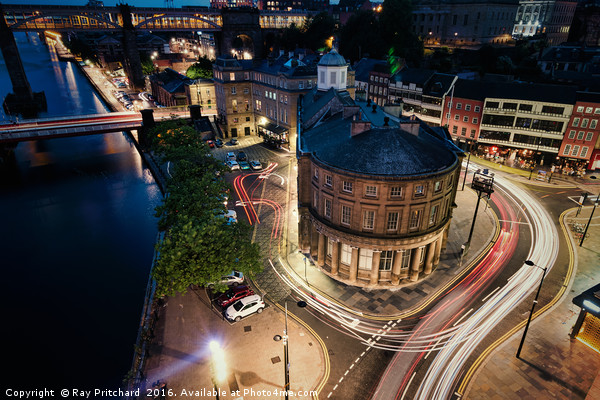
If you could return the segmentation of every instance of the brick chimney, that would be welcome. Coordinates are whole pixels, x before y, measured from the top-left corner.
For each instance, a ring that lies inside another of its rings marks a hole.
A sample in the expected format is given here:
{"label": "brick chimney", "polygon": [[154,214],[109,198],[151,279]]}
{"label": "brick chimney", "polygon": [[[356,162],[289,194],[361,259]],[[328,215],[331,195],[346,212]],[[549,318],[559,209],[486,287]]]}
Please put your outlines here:
{"label": "brick chimney", "polygon": [[367,120],[363,120],[362,117],[362,112],[356,113],[353,117],[351,124],[351,137],[359,134],[363,132],[371,129],[371,122]]}

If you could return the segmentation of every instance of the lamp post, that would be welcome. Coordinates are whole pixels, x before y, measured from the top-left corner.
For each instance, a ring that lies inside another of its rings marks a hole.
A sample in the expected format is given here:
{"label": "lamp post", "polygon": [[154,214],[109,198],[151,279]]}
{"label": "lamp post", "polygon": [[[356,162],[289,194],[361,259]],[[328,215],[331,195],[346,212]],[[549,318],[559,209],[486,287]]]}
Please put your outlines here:
{"label": "lamp post", "polygon": [[288,330],[287,319],[287,300],[285,303],[285,328],[283,336],[279,335],[275,335],[274,340],[277,341],[283,340],[284,350],[284,380],[285,384],[284,388],[285,392],[285,399],[288,400],[289,396],[288,397],[288,392],[290,387],[289,378],[289,359],[288,346],[289,338],[287,334]]}
{"label": "lamp post", "polygon": [[591,223],[594,212],[599,203],[600,195],[598,197],[597,195],[595,202],[594,201],[594,206],[591,213],[590,217],[588,221],[580,242],[579,246],[581,247],[585,238],[587,234],[588,229]]}
{"label": "lamp post", "polygon": [[494,178],[494,174],[485,169],[482,171],[478,169],[474,174],[472,184],[472,188],[478,193],[478,198],[467,242],[465,244],[465,253],[469,249],[472,236],[477,215],[479,205],[482,195],[485,194],[490,198],[493,191]]}
{"label": "lamp post", "polygon": [[468,143],[469,145],[468,153],[467,164],[466,166],[465,173],[461,190],[464,191],[465,184],[467,175],[468,173],[468,169],[470,161],[470,157],[472,149],[472,143],[469,139]]}
{"label": "lamp post", "polygon": [[543,274],[534,300],[532,306],[525,329],[516,354],[516,358],[520,358],[520,354],[525,340],[526,334],[528,330],[536,304],[537,304],[539,295],[547,269],[547,268],[535,264],[530,260],[528,260],[524,263],[529,266],[534,266],[539,268],[543,270]]}
{"label": "lamp post", "polygon": [[[537,144],[535,156],[537,156],[537,154],[539,150],[541,140],[541,136],[539,137],[537,137]],[[528,179],[531,180],[532,174],[534,168],[532,165],[530,168],[530,172],[529,177]]]}
{"label": "lamp post", "polygon": [[226,367],[224,353],[218,342],[213,340],[209,343],[209,347],[212,354],[212,364],[211,362],[212,375],[215,393],[216,399],[219,400],[219,390],[217,384],[224,381],[226,376]]}

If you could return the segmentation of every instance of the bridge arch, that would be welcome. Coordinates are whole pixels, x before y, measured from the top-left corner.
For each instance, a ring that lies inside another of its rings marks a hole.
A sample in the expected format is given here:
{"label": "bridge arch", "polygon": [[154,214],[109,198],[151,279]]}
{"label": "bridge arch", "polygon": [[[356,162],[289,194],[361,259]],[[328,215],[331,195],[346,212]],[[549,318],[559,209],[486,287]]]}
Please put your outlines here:
{"label": "bridge arch", "polygon": [[135,24],[135,28],[141,28],[149,23],[164,19],[165,18],[178,17],[198,20],[203,22],[207,24],[216,29],[220,30],[223,28],[218,24],[199,16],[183,15],[168,15],[164,14],[162,15],[146,19],[136,25]]}
{"label": "bridge arch", "polygon": [[[61,13],[46,13],[42,14],[38,14],[24,19],[23,20],[9,26],[9,29],[14,30],[18,29],[20,26],[25,25],[36,20],[41,19],[56,17],[56,16],[63,17],[71,17],[76,16],[82,18],[86,18],[92,20],[98,21],[99,23],[108,25],[118,29],[123,28],[119,24],[109,20],[95,16],[89,15],[82,13],[78,13],[70,14],[66,15]],[[40,30],[51,29],[55,29],[57,28],[44,27],[40,27]],[[54,20],[52,20],[51,24],[55,24]]]}

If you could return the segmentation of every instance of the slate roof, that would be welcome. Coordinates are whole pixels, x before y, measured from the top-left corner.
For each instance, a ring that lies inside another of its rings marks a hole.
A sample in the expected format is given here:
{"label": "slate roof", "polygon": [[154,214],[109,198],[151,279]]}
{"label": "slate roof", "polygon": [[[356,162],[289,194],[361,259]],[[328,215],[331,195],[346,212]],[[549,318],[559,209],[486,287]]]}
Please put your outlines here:
{"label": "slate roof", "polygon": [[185,93],[185,85],[195,82],[186,76],[179,73],[169,68],[168,68],[163,71],[157,74],[151,76],[150,79],[154,81],[161,82],[164,89],[170,93]]}
{"label": "slate roof", "polygon": [[369,58],[363,58],[357,62],[354,66],[355,74],[355,81],[366,82],[369,80],[369,73],[373,70],[375,65],[380,64],[386,64],[386,61],[382,60],[375,59]]}
{"label": "slate roof", "polygon": [[420,130],[419,135],[414,135],[397,127],[384,128],[376,127],[354,136],[350,136],[351,124],[351,118],[342,119],[340,113],[309,130],[302,132],[302,151],[311,152],[313,157],[323,163],[332,167],[346,171],[383,177],[396,177],[405,178],[420,177],[444,171],[458,162],[457,152],[452,150],[435,134],[424,129]]}
{"label": "slate roof", "polygon": [[317,65],[324,66],[346,66],[347,63],[343,56],[338,53],[335,48],[332,48],[330,52],[322,56]]}
{"label": "slate roof", "polygon": [[486,83],[485,87],[486,97],[491,98],[498,98],[524,100],[538,101],[548,103],[575,104],[576,86],[544,84],[517,82],[511,83]]}
{"label": "slate roof", "polygon": [[483,101],[485,98],[485,84],[480,81],[471,80],[467,79],[458,79],[455,84],[454,93],[454,97],[475,100]]}
{"label": "slate roof", "polygon": [[423,87],[428,80],[435,74],[434,70],[414,68],[405,68],[400,71],[394,75],[393,79],[397,82],[401,82],[405,84],[414,83],[418,86]]}
{"label": "slate roof", "polygon": [[442,96],[450,90],[452,83],[456,78],[456,76],[447,74],[439,73],[434,73],[428,80],[425,84],[423,89],[423,93],[434,96]]}

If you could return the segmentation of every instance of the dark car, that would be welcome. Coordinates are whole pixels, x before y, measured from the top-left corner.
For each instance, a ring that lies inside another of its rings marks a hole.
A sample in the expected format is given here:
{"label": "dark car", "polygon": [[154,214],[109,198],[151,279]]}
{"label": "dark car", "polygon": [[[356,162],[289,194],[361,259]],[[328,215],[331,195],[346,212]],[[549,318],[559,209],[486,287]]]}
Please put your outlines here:
{"label": "dark car", "polygon": [[217,138],[214,142],[214,143],[216,146],[216,147],[220,148],[224,145],[223,144],[222,140]]}
{"label": "dark car", "polygon": [[215,147],[215,143],[211,140],[207,140],[206,144],[207,142],[207,144],[210,148],[214,148]]}
{"label": "dark car", "polygon": [[216,302],[220,307],[225,308],[234,302],[240,299],[250,295],[254,294],[254,291],[246,285],[238,286],[231,289],[219,296],[216,300]]}
{"label": "dark car", "polygon": [[237,161],[247,161],[247,157],[245,153],[246,152],[240,151],[237,155]]}
{"label": "dark car", "polygon": [[232,145],[236,145],[238,144],[238,140],[234,138],[233,138],[228,142]]}

